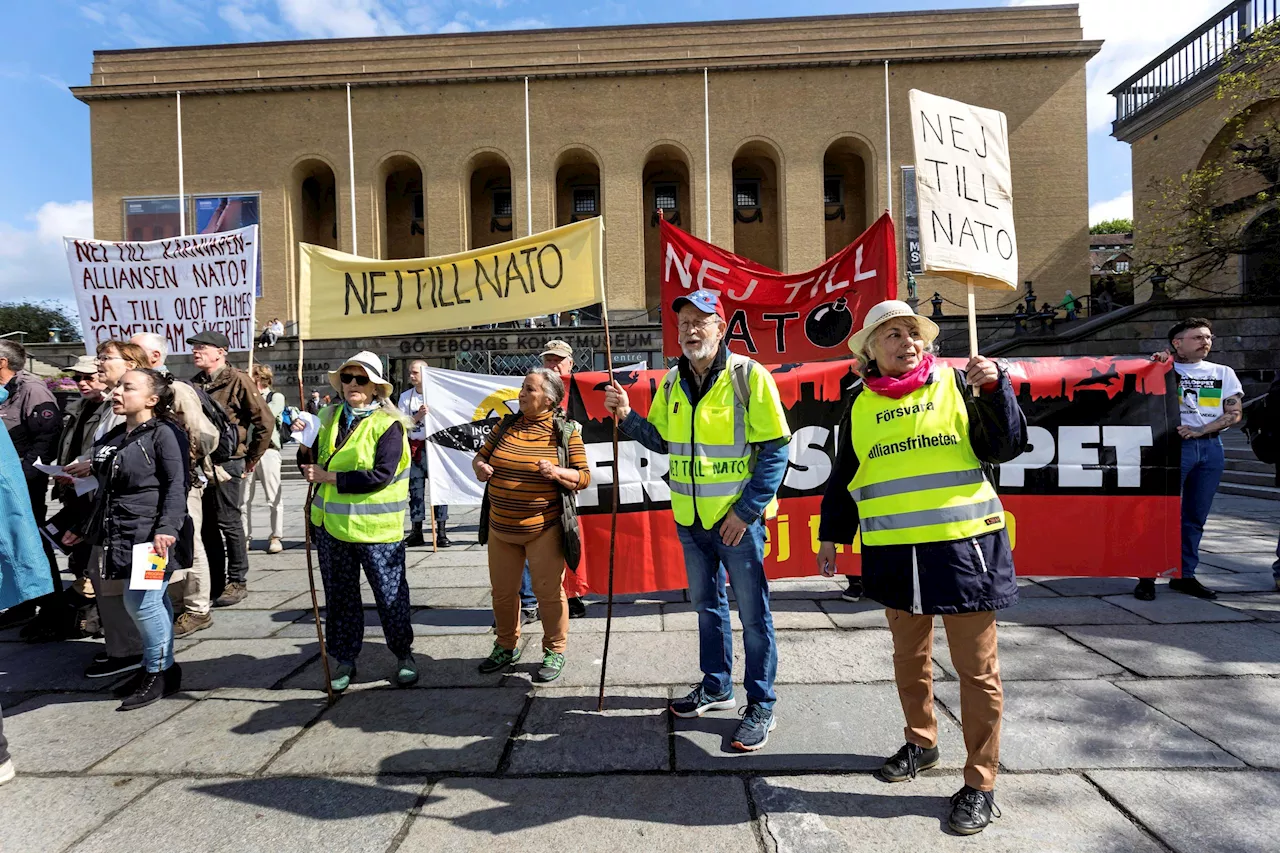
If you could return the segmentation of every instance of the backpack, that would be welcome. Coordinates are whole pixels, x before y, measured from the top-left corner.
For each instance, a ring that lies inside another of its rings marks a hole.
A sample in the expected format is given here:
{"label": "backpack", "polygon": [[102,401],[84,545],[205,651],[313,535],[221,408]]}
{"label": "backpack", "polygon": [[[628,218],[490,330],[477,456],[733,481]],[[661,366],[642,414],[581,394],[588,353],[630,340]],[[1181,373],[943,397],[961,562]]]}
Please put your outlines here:
{"label": "backpack", "polygon": [[[292,419],[290,412],[289,407],[285,406],[280,417],[276,418],[274,427],[278,441],[281,447],[288,443],[291,433],[289,429]],[[263,400],[269,404],[277,396],[283,397],[283,393],[273,390]]]}
{"label": "backpack", "polygon": [[[571,570],[577,571],[581,556],[581,536],[574,493],[557,483],[561,504],[561,524],[563,535],[562,541],[566,563]],[[572,436],[581,430],[580,425],[565,416],[557,409],[553,416],[553,427],[557,441],[557,456],[560,467],[569,467],[569,447]],[[486,545],[488,540],[490,503],[489,487],[487,482],[482,501],[478,533],[479,544]],[[495,429],[494,443],[495,449],[505,433],[521,415],[514,413],[504,416]]]}
{"label": "backpack", "polygon": [[[736,402],[745,409],[749,409],[750,389],[749,380],[750,374],[756,364],[752,359],[730,352],[726,369],[730,371],[734,394]],[[664,378],[663,383],[664,398],[669,400],[672,391],[679,378],[679,367],[672,367]]]}
{"label": "backpack", "polygon": [[221,464],[232,459],[238,448],[240,441],[239,429],[231,421],[223,406],[216,401],[200,386],[188,383],[195,390],[200,400],[202,411],[213,425],[219,436],[217,444],[208,456],[214,464]]}

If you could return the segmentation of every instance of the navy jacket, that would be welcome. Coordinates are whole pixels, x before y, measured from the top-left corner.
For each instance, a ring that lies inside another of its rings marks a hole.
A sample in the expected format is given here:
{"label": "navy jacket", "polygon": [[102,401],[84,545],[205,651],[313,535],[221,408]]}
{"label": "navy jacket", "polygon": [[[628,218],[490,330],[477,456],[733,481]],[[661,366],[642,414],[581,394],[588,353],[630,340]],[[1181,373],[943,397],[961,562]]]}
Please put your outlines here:
{"label": "navy jacket", "polygon": [[[999,610],[1017,603],[1018,595],[1013,561],[1006,529],[970,539],[916,545],[862,546],[862,575],[865,595],[889,608],[926,614],[950,614]],[[979,461],[989,464],[1006,462],[1018,456],[1026,446],[1026,419],[1017,402],[1008,375],[1002,370],[995,391],[974,398],[960,371],[938,370],[935,381],[956,381],[965,396],[970,426],[970,443]],[[853,450],[850,420],[852,403],[841,424],[839,445],[834,468],[821,504],[819,540],[851,545],[858,523],[858,509],[848,489],[860,463]],[[919,610],[915,609],[917,575]],[[853,394],[867,393],[860,385]]]}

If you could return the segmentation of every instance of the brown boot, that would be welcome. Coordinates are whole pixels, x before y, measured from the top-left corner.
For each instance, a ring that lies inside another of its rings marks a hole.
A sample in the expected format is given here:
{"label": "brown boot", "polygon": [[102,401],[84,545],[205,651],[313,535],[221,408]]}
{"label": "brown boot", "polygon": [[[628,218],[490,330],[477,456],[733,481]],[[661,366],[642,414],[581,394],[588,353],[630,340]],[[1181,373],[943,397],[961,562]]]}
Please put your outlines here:
{"label": "brown boot", "polygon": [[214,602],[214,606],[219,607],[226,607],[241,603],[247,598],[247,585],[242,583],[232,582],[227,584],[221,596]]}
{"label": "brown boot", "polygon": [[183,638],[196,632],[210,627],[213,623],[212,614],[197,614],[189,612],[183,612],[174,623],[174,638]]}

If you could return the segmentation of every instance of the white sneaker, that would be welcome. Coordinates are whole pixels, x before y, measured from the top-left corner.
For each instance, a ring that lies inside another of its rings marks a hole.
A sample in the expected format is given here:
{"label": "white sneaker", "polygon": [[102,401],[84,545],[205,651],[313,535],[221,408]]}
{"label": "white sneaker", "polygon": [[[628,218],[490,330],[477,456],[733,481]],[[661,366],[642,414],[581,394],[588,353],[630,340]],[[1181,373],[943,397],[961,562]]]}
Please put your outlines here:
{"label": "white sneaker", "polygon": [[270,554],[277,554],[283,552],[283,547],[280,539],[276,537],[271,537],[267,548],[266,552]]}
{"label": "white sneaker", "polygon": [[0,786],[15,778],[16,770],[11,759],[0,765]]}

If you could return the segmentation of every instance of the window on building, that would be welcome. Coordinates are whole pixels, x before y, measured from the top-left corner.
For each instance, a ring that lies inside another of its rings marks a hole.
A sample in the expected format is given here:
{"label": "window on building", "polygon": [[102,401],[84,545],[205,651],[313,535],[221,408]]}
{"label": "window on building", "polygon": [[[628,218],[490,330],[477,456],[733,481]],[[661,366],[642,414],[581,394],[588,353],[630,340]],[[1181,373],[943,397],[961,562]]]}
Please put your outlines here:
{"label": "window on building", "polygon": [[678,207],[678,185],[672,181],[668,183],[656,183],[654,186],[655,209],[660,209],[666,211],[675,211]]}
{"label": "window on building", "polygon": [[590,216],[598,213],[598,187],[594,186],[573,187],[572,196],[573,214]]}
{"label": "window on building", "polygon": [[829,206],[838,205],[843,203],[843,176],[836,175],[824,177],[824,204]]}
{"label": "window on building", "polygon": [[508,218],[512,216],[513,209],[512,202],[512,194],[510,188],[501,188],[492,190],[492,205],[494,217],[503,217]]}
{"label": "window on building", "polygon": [[1117,260],[1114,264],[1114,271],[1120,273],[1127,273],[1130,269],[1130,261],[1126,260]]}
{"label": "window on building", "polygon": [[750,210],[758,209],[760,205],[760,181],[752,179],[740,179],[734,181],[734,197],[735,209],[741,210],[745,209]]}

